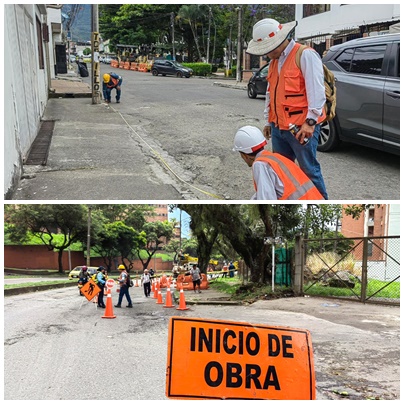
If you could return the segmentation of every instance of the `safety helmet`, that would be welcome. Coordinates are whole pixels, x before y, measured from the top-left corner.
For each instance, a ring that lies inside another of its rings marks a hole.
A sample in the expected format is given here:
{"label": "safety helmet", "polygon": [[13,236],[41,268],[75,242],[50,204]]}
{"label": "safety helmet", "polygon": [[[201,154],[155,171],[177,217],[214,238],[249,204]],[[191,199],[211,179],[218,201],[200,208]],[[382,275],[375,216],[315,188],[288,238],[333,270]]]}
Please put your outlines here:
{"label": "safety helmet", "polygon": [[82,270],[85,271],[87,270],[87,266],[83,265],[85,266],[82,266]]}
{"label": "safety helmet", "polygon": [[268,143],[264,136],[262,132],[259,128],[252,126],[245,126],[237,130],[234,140],[234,146],[233,151],[237,151],[249,154],[253,153],[262,148]]}
{"label": "safety helmet", "polygon": [[110,80],[110,74],[105,73],[103,76],[103,79],[104,83],[108,83]]}
{"label": "safety helmet", "polygon": [[126,267],[122,264],[118,266],[119,271],[120,270],[124,270],[125,268]]}
{"label": "safety helmet", "polygon": [[284,41],[290,37],[297,25],[297,21],[293,21],[285,24],[281,24],[275,20],[270,18],[266,18],[259,21],[253,26],[253,38],[249,43],[246,52],[255,55],[265,55],[271,52],[280,46]]}

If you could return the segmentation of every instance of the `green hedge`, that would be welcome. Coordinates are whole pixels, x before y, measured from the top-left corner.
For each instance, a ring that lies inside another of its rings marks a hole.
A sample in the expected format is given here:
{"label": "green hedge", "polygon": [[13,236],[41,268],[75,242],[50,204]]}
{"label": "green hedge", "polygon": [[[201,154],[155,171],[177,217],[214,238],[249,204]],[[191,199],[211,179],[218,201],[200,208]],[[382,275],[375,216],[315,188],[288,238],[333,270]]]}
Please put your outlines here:
{"label": "green hedge", "polygon": [[203,63],[182,63],[183,65],[192,69],[193,71],[193,75],[196,76],[207,76],[211,74],[212,72],[212,68],[211,64]]}

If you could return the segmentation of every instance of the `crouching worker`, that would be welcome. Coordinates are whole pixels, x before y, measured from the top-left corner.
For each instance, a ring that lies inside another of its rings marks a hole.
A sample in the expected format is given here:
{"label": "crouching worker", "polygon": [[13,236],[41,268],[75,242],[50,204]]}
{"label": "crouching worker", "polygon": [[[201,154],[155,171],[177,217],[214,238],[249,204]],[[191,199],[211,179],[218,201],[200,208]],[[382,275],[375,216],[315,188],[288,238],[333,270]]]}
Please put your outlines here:
{"label": "crouching worker", "polygon": [[111,102],[111,93],[112,89],[116,88],[116,102],[120,104],[121,91],[122,77],[114,73],[107,73],[103,75],[103,97],[107,104]]}
{"label": "crouching worker", "polygon": [[256,127],[250,126],[244,126],[238,130],[235,136],[233,151],[238,151],[243,159],[249,167],[252,167],[254,185],[256,192],[251,199],[258,200],[322,200],[324,199],[312,182],[294,162],[280,154],[270,152],[264,149],[267,142],[261,130]]}

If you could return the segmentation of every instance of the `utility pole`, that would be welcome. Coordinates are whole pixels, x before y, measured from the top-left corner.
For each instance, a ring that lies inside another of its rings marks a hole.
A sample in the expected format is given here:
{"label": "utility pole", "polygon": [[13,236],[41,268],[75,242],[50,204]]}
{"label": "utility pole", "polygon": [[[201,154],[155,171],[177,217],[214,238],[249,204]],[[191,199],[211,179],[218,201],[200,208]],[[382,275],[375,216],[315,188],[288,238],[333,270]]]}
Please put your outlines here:
{"label": "utility pole", "polygon": [[92,75],[91,73],[92,81],[92,104],[100,104],[101,100],[100,93],[101,90],[100,85],[100,72],[99,49],[100,38],[99,35],[98,4],[92,4],[92,39],[91,37],[92,55],[91,67]]}
{"label": "utility pole", "polygon": [[209,56],[210,46],[211,28],[211,7],[209,7],[209,12],[208,27],[208,31],[207,48],[207,63],[209,63]]}
{"label": "utility pole", "polygon": [[88,268],[90,265],[90,261],[91,255],[90,250],[91,252],[91,212],[92,206],[90,205],[88,205],[88,219],[87,238],[87,251],[86,264]]}
{"label": "utility pole", "polygon": [[235,8],[238,12],[238,27],[237,48],[237,58],[236,77],[236,82],[241,82],[241,67],[242,47],[242,6]]}
{"label": "utility pole", "polygon": [[173,61],[176,61],[175,44],[175,35],[174,18],[174,12],[171,12],[171,19],[172,35],[172,39],[173,57]]}

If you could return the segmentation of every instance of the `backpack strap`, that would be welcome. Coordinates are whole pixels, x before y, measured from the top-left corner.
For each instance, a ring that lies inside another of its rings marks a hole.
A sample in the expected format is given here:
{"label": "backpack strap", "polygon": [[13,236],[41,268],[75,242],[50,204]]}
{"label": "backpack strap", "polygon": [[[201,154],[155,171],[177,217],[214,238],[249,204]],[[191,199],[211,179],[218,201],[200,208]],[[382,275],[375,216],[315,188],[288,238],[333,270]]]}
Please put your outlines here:
{"label": "backpack strap", "polygon": [[308,46],[304,45],[300,45],[300,46],[296,53],[295,58],[296,63],[299,69],[300,71],[301,69],[301,58],[302,54],[305,49],[309,48]]}

